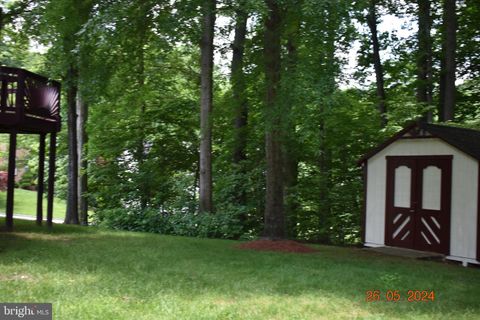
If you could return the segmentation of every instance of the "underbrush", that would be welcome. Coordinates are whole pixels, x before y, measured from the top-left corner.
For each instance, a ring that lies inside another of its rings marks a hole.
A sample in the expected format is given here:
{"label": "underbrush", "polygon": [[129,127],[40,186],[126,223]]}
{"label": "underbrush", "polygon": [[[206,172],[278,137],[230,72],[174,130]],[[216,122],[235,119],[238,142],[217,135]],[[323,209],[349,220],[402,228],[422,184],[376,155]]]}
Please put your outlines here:
{"label": "underbrush", "polygon": [[113,209],[99,211],[95,216],[94,224],[112,229],[155,233],[194,237],[232,239],[249,239],[254,237],[254,230],[246,230],[239,216],[231,213],[225,213],[219,212],[214,214],[210,213],[175,213],[171,214],[152,209],[140,210]]}

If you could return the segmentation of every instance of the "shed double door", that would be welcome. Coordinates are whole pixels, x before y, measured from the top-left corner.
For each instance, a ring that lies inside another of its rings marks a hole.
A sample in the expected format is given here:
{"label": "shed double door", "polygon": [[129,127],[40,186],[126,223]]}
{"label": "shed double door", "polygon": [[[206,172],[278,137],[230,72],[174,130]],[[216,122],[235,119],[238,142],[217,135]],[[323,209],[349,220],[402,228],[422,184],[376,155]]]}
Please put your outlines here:
{"label": "shed double door", "polygon": [[392,156],[387,158],[387,175],[385,241],[386,245],[447,254],[449,253],[450,231],[451,185],[451,170],[452,156]]}

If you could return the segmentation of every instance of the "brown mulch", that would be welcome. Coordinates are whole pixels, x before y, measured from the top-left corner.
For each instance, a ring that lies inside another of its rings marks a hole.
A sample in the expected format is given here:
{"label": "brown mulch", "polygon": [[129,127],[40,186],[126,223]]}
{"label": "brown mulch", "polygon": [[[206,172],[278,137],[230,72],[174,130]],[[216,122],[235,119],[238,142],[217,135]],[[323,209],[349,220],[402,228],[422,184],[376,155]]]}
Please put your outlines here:
{"label": "brown mulch", "polygon": [[314,253],[319,251],[295,241],[289,240],[256,240],[249,242],[243,243],[237,246],[238,248],[242,249],[246,249],[262,251],[275,251],[279,252],[302,253]]}

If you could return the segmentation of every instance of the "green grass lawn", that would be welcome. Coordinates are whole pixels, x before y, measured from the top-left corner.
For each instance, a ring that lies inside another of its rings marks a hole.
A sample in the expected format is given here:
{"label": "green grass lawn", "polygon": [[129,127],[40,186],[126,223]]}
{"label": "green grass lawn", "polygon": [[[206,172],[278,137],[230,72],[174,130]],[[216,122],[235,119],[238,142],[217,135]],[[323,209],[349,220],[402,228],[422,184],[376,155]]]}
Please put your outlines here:
{"label": "green grass lawn", "polygon": [[[55,319],[349,319],[353,318],[370,319],[480,319],[480,269],[464,268],[457,265],[384,256],[359,249],[318,246],[319,252],[312,254],[294,254],[248,251],[235,248],[239,242],[100,230],[94,227],[55,225],[51,232],[45,227],[37,227],[32,222],[17,221],[14,233],[0,233],[0,302],[53,302]],[[434,302],[385,302],[384,295],[381,302],[365,302],[365,291],[378,288],[384,294],[387,289],[399,290],[404,299],[409,289],[434,290],[437,298]]]}
{"label": "green grass lawn", "polygon": [[[15,189],[14,194],[14,213],[21,214],[36,216],[37,195],[36,191],[32,191],[21,189]],[[54,211],[53,218],[63,219],[65,217],[66,207],[65,201],[61,200],[57,198],[54,198]],[[0,194],[0,212],[5,212],[6,202],[6,191],[2,191]],[[47,203],[46,194],[43,201],[44,213],[45,218],[46,216]]]}

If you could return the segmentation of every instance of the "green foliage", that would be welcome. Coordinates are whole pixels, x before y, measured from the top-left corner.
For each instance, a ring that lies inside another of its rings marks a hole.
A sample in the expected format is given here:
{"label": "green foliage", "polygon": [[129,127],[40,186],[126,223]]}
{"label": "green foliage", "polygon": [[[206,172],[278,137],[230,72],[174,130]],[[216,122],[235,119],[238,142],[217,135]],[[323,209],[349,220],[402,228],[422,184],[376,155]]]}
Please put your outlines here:
{"label": "green foliage", "polygon": [[98,225],[121,230],[137,231],[195,237],[217,238],[232,239],[247,238],[251,236],[243,231],[243,226],[240,222],[239,218],[230,212],[211,214],[213,213],[200,214],[191,212],[170,214],[162,212],[157,209],[133,210],[121,209],[110,209],[96,212],[95,218]]}
{"label": "green foliage", "polygon": [[468,80],[458,86],[457,91],[456,117],[456,121],[461,122],[471,122],[480,121],[480,79],[476,79],[472,80]]}
{"label": "green foliage", "polygon": [[[78,85],[81,95],[89,107],[88,134],[88,154],[89,204],[97,213],[97,223],[113,228],[181,235],[232,238],[259,236],[262,229],[265,195],[265,132],[267,116],[281,116],[284,124],[279,129],[286,159],[285,174],[294,173],[285,190],[286,211],[289,237],[310,241],[343,244],[359,242],[362,182],[357,160],[367,151],[401,127],[406,121],[415,119],[438,104],[438,86],[434,85],[434,100],[431,105],[418,104],[415,98],[417,41],[415,33],[416,3],[409,1],[377,1],[379,17],[389,14],[404,19],[409,36],[401,37],[399,32],[380,33],[384,70],[389,125],[382,130],[376,108],[376,96],[372,75],[369,36],[364,30],[366,1],[346,1],[308,0],[278,1],[283,13],[280,84],[277,90],[280,114],[265,114],[264,20],[266,7],[263,1],[220,1],[218,5],[217,53],[226,57],[232,36],[235,11],[243,5],[250,15],[244,61],[245,98],[248,108],[246,160],[239,164],[233,164],[235,102],[226,65],[216,67],[214,74],[213,144],[213,179],[215,214],[198,215],[199,78],[200,2],[187,0],[174,1],[132,0],[105,1],[34,0],[13,24],[6,25],[0,37],[0,61],[5,64],[25,67],[59,79],[65,78],[66,67],[73,63],[79,71]],[[457,95],[456,121],[472,127],[480,127],[478,40],[478,1],[468,0],[459,3],[458,57],[460,82]],[[66,198],[67,147],[66,124],[59,136],[57,196]],[[360,47],[358,65],[353,76],[356,86],[345,89],[350,76],[344,72],[354,40]],[[434,59],[438,62],[441,8],[439,1],[432,4]],[[35,180],[37,140],[24,140],[32,156],[26,162],[30,169],[27,185]],[[31,52],[31,40],[44,46],[47,53]],[[433,82],[438,83],[438,63],[434,63]],[[238,201],[240,189],[246,201]],[[64,120],[66,107],[62,104]]]}

